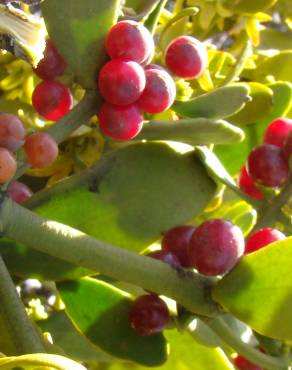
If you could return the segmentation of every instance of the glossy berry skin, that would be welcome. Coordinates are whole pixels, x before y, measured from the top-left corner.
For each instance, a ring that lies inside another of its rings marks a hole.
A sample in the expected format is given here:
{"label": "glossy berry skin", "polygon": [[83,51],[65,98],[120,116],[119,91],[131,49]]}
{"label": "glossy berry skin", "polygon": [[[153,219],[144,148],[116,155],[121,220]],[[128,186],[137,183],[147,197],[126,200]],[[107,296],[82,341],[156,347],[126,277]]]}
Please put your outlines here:
{"label": "glossy berry skin", "polygon": [[186,79],[191,79],[198,78],[202,74],[204,70],[207,66],[208,60],[208,56],[207,51],[204,45],[198,40],[193,37],[189,36],[179,36],[172,41],[169,45],[166,50],[165,57],[165,61],[167,66],[172,73],[179,77]]}
{"label": "glossy berry skin", "polygon": [[72,107],[73,103],[73,99],[70,90],[66,86],[61,83],[57,81],[49,80],[45,80],[38,85],[35,89],[32,96],[32,104],[34,108],[40,115],[48,120],[52,121],[56,121],[60,119],[68,113]]}
{"label": "glossy berry skin", "polygon": [[167,231],[163,237],[161,242],[161,246],[163,250],[169,251],[175,255],[183,267],[190,267],[188,255],[188,248],[190,240],[195,230],[195,227],[187,225],[181,225],[183,226],[178,226],[171,229]]}
{"label": "glossy berry skin", "polygon": [[246,166],[243,166],[240,171],[238,179],[238,184],[241,190],[252,198],[260,200],[264,198],[264,196],[262,192],[257,188],[253,180],[247,171]]}
{"label": "glossy berry skin", "polygon": [[282,151],[284,157],[289,164],[289,161],[292,154],[292,132],[290,132],[287,136],[284,142],[284,145]]}
{"label": "glossy berry skin", "polygon": [[18,117],[14,115],[6,113],[0,113],[0,147],[3,147],[11,151],[15,151],[21,147],[24,143],[25,131],[24,127],[22,123]]}
{"label": "glossy berry skin", "polygon": [[146,82],[145,74],[143,68],[135,62],[118,59],[107,62],[100,71],[98,83],[99,90],[106,101],[114,105],[123,106],[131,104],[138,100],[144,90]]}
{"label": "glossy berry skin", "polygon": [[31,166],[35,168],[44,168],[50,166],[56,159],[58,155],[58,146],[54,139],[48,134],[44,132],[37,132],[32,134],[25,139],[24,149],[27,156],[27,159]]}
{"label": "glossy berry skin", "polygon": [[243,357],[239,355],[233,360],[234,365],[236,366],[238,370],[264,370],[264,369],[250,362],[250,361]]}
{"label": "glossy berry skin", "polygon": [[147,64],[144,68],[145,71],[153,69],[156,69],[164,71],[166,70],[161,66],[160,65],[151,63],[152,64]]}
{"label": "glossy berry skin", "polygon": [[169,321],[169,312],[167,306],[164,301],[156,295],[152,294],[150,295],[144,295],[137,298],[133,303],[130,309],[129,314],[129,322],[131,326],[136,332],[139,336],[148,336],[156,334],[162,331],[165,327]]}
{"label": "glossy berry skin", "polygon": [[227,220],[221,219],[214,219],[206,221],[196,228],[191,238],[189,245],[189,256],[190,264],[202,274],[212,276],[225,274],[234,267],[237,262],[244,252],[244,238],[240,229]]}
{"label": "glossy berry skin", "polygon": [[153,52],[154,48],[154,44],[153,39],[150,33],[146,27],[142,24],[135,21],[125,20],[126,21],[121,21],[112,27],[108,33],[106,41],[106,48],[107,52],[112,59],[120,58],[129,60],[134,61],[138,63],[143,63],[150,57]]}
{"label": "glossy berry skin", "polygon": [[157,69],[150,69],[145,71],[146,81],[146,86],[141,96],[138,101],[138,104],[143,111],[154,114],[162,112],[166,110],[173,104],[176,94],[176,89],[175,84],[171,76],[165,71]]}
{"label": "glossy berry skin", "polygon": [[165,250],[157,250],[146,255],[149,257],[159,260],[168,264],[174,267],[181,267],[181,265],[179,261],[175,255],[169,251]]}
{"label": "glossy berry skin", "polygon": [[286,237],[283,233],[276,229],[270,228],[263,228],[256,231],[249,236],[246,242],[245,253],[247,254],[253,252],[262,248],[272,243],[277,241],[286,239]]}
{"label": "glossy berry skin", "polygon": [[105,135],[115,140],[129,140],[133,138],[141,131],[143,124],[143,116],[139,108],[136,104],[125,106],[115,106],[108,103],[104,103],[101,108],[98,114],[99,124],[100,128]]}
{"label": "glossy berry skin", "polygon": [[30,188],[26,185],[20,182],[16,181],[15,181],[8,185],[7,192],[8,196],[12,199],[17,203],[20,204],[24,202],[33,195],[33,193]]}
{"label": "glossy berry skin", "polygon": [[276,187],[280,186],[284,184],[288,178],[289,174],[289,168],[280,148],[276,146],[268,144],[263,144],[253,149],[248,158],[247,165],[247,169],[249,174],[253,180],[264,186],[269,187]]}
{"label": "glossy berry skin", "polygon": [[266,129],[264,135],[264,143],[269,144],[271,144],[279,147],[282,148],[284,144],[285,139],[290,132],[292,132],[292,119],[286,118],[278,118],[270,123]]}
{"label": "glossy berry skin", "polygon": [[0,184],[2,184],[12,179],[16,172],[17,167],[17,163],[14,157],[11,153],[10,151],[5,148],[0,147]]}
{"label": "glossy berry skin", "polygon": [[40,61],[37,66],[34,70],[35,74],[42,79],[47,80],[51,80],[63,74],[66,68],[66,64],[64,60],[50,39],[46,40],[46,48],[44,52],[44,57]]}

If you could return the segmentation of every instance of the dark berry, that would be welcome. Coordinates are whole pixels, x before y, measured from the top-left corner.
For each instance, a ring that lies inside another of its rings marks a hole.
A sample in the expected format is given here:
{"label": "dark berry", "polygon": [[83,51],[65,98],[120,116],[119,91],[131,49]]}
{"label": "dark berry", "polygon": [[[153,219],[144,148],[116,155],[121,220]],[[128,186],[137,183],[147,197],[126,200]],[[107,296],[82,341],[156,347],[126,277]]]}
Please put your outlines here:
{"label": "dark berry", "polygon": [[98,86],[102,95],[106,101],[114,105],[123,106],[131,104],[138,100],[144,90],[146,82],[145,73],[142,67],[138,64],[136,62],[119,59],[115,59],[105,64],[101,70],[99,75]]}
{"label": "dark berry", "polygon": [[160,250],[152,252],[148,254],[147,255],[147,256],[161,261],[166,263],[174,267],[180,267],[181,265],[179,261],[175,255],[169,251],[165,250]]}
{"label": "dark berry", "polygon": [[164,301],[156,295],[152,294],[150,295],[144,295],[137,298],[133,303],[130,309],[129,314],[129,322],[132,328],[136,331],[138,335],[142,336],[146,336],[153,335],[160,332],[164,329],[167,324],[169,320],[169,313],[168,308]]}
{"label": "dark berry", "polygon": [[99,111],[98,116],[100,128],[105,135],[115,140],[129,140],[133,138],[141,131],[143,124],[143,116],[139,108],[136,104],[132,104],[127,106],[115,106],[108,103],[104,103]]}
{"label": "dark berry", "polygon": [[246,242],[245,253],[250,253],[262,248],[272,243],[277,241],[286,239],[285,235],[283,233],[276,229],[270,228],[263,228],[256,231],[249,236]]}
{"label": "dark berry", "polygon": [[73,99],[69,89],[64,85],[57,81],[47,80],[40,83],[35,89],[32,96],[32,104],[35,110],[42,116],[48,120],[55,121],[59,120],[69,112],[71,108],[73,103]]}
{"label": "dark berry", "polygon": [[169,45],[166,50],[165,57],[165,61],[167,66],[173,74],[179,77],[186,79],[191,79],[199,77],[207,66],[208,60],[208,56],[207,51],[204,45],[198,40],[193,37],[189,36],[181,36],[174,39]]}
{"label": "dark berry", "polygon": [[154,44],[153,39],[150,33],[147,28],[143,26],[143,24],[134,21],[128,20],[119,22],[111,28],[107,36],[106,43],[106,48],[107,52],[112,59],[121,58],[130,60],[138,63],[142,63],[146,61],[150,56],[153,52],[154,48]]}
{"label": "dark berry", "polygon": [[253,149],[248,158],[247,167],[248,173],[253,179],[255,181],[264,186],[269,187],[277,187],[283,185],[289,177],[289,168],[280,148],[276,146],[268,144],[263,144]]}
{"label": "dark berry", "polygon": [[16,181],[15,181],[8,185],[7,192],[8,196],[16,202],[16,203],[21,204],[33,195],[33,193],[30,188],[26,185],[20,182]]}
{"label": "dark berry", "polygon": [[34,71],[39,77],[45,80],[50,80],[54,78],[63,74],[66,67],[66,63],[50,39],[46,40],[46,48],[44,52],[44,57],[40,61]]}
{"label": "dark berry", "polygon": [[264,143],[269,144],[271,144],[279,147],[283,147],[285,138],[286,138],[289,133],[292,132],[292,119],[286,118],[278,118],[270,123],[266,129],[264,136]]}
{"label": "dark berry", "polygon": [[243,357],[239,355],[233,360],[234,365],[239,369],[237,370],[264,370],[264,369],[250,362],[250,361]]}
{"label": "dark berry", "polygon": [[16,160],[9,150],[5,148],[0,147],[0,184],[2,184],[12,179],[16,172],[17,167],[17,163]]}
{"label": "dark berry", "polygon": [[176,89],[175,84],[171,76],[165,71],[157,69],[150,69],[145,71],[146,79],[146,86],[141,96],[138,101],[140,108],[144,111],[148,113],[158,113],[162,112],[166,110],[173,104],[176,94]]}
{"label": "dark berry", "polygon": [[43,168],[48,166],[52,164],[56,159],[58,155],[58,146],[54,139],[48,134],[44,132],[39,132],[32,134],[25,139],[24,149],[26,153],[28,161],[32,167],[39,168]]}
{"label": "dark berry", "polygon": [[178,226],[171,229],[167,231],[167,232],[163,237],[161,242],[161,246],[163,250],[169,251],[175,255],[183,267],[190,267],[188,255],[188,249],[189,243],[194,231],[195,231],[195,227],[186,225]]}
{"label": "dark berry", "polygon": [[189,254],[190,264],[202,274],[213,276],[223,274],[232,269],[244,252],[244,238],[240,229],[227,220],[219,219],[215,219],[211,220],[208,220],[197,227],[192,236],[189,245]]}
{"label": "dark berry", "polygon": [[283,147],[282,152],[284,156],[284,157],[289,164],[289,160],[292,154],[292,132],[290,132],[287,136],[284,142],[284,146]]}
{"label": "dark berry", "polygon": [[243,166],[240,171],[238,179],[238,183],[241,190],[252,198],[260,200],[264,198],[264,196],[262,192],[257,188],[253,180],[247,171],[246,166]]}
{"label": "dark berry", "polygon": [[14,115],[6,113],[0,113],[0,147],[3,147],[11,151],[15,151],[22,146],[24,142],[25,132],[24,126],[18,117]]}

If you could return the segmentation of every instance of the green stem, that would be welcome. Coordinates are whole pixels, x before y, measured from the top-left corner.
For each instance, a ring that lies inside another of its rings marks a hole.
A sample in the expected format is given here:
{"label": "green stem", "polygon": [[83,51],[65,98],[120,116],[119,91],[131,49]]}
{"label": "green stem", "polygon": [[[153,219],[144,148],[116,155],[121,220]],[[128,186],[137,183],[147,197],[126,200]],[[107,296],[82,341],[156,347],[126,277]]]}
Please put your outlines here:
{"label": "green stem", "polygon": [[156,28],[160,17],[168,0],[160,0],[160,1],[154,10],[150,13],[148,17],[145,21],[144,24],[148,29],[151,33],[153,35],[155,34]]}
{"label": "green stem", "polygon": [[29,353],[35,353],[46,352],[40,336],[33,324],[28,317],[23,304],[18,295],[13,282],[5,265],[3,260],[0,255],[0,315],[3,320],[16,352],[15,354],[19,355]]}
{"label": "green stem", "polygon": [[32,248],[50,255],[103,274],[112,278],[134,284],[156,293],[165,295],[175,300],[191,311],[206,316],[214,317],[217,313],[217,306],[211,298],[211,291],[215,279],[206,278],[192,272],[181,269],[175,269],[168,265],[159,261],[136,253],[131,251],[115,247],[98,240],[70,227],[53,221],[49,221],[18,205],[7,198],[2,203],[1,215],[3,235],[28,245]]}

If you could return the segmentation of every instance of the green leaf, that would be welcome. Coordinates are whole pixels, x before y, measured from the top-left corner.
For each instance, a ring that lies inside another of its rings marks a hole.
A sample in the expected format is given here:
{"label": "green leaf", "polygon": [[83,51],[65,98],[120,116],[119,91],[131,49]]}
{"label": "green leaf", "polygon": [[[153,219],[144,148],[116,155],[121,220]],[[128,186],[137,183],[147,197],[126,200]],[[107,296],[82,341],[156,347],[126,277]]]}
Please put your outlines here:
{"label": "green leaf", "polygon": [[12,340],[11,335],[9,332],[9,327],[7,323],[6,315],[3,315],[3,311],[2,313],[0,307],[0,334],[1,332],[0,339],[0,352],[5,354],[8,356],[13,355],[18,353],[18,349],[16,347],[16,343]]}
{"label": "green leaf", "polygon": [[267,9],[277,2],[277,0],[259,0],[255,1],[247,0],[236,0],[238,1],[230,0],[220,0],[220,1],[224,8],[230,11],[241,14],[252,14],[263,11]]}
{"label": "green leaf", "polygon": [[182,116],[194,118],[200,117],[218,119],[226,118],[242,109],[248,100],[248,94],[250,90],[248,86],[249,85],[240,84],[236,85],[217,88],[211,92],[207,93],[184,102],[175,102],[171,109]]}
{"label": "green leaf", "polygon": [[282,32],[284,31],[279,31],[275,29],[268,28],[264,28],[266,29],[261,30],[260,37],[260,44],[259,49],[263,50],[274,49],[279,50],[283,50],[292,49],[292,32],[290,31]]}
{"label": "green leaf", "polygon": [[69,0],[47,0],[42,3],[42,11],[49,34],[71,69],[82,86],[88,88],[96,88],[96,79],[98,69],[104,64],[106,57],[104,46],[105,37],[110,27],[117,21],[120,10],[120,0],[85,0],[81,1]]}
{"label": "green leaf", "polygon": [[263,62],[259,64],[258,69],[258,76],[266,76],[273,75],[276,80],[292,82],[291,74],[292,56],[292,50],[286,50],[281,52],[270,58],[266,58]]}
{"label": "green leaf", "polygon": [[130,296],[124,292],[104,282],[88,278],[84,278],[76,281],[58,284],[58,288],[62,299],[66,306],[66,311],[73,322],[84,335],[93,343],[112,355],[148,366],[156,366],[165,362],[167,358],[167,350],[166,341],[161,333],[148,337],[141,337],[131,328],[128,319],[128,313],[132,301]]}
{"label": "green leaf", "polygon": [[274,243],[258,251],[245,256],[233,270],[220,281],[213,291],[213,296],[216,301],[222,305],[225,309],[263,335],[284,340],[292,340],[292,321],[291,317],[292,303],[292,297],[291,293],[292,285],[291,265],[292,257],[292,237],[285,240]]}

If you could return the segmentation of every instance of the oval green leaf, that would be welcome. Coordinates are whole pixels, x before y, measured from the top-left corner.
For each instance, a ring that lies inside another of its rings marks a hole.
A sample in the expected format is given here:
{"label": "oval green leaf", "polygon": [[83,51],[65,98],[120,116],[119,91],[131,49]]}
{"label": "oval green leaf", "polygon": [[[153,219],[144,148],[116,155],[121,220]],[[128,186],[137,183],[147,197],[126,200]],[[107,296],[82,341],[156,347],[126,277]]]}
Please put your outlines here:
{"label": "oval green leaf", "polygon": [[291,74],[292,56],[292,50],[286,50],[281,52],[270,58],[266,58],[263,62],[258,65],[258,71],[259,75],[263,76],[267,76],[272,75],[276,80],[281,81],[287,81],[292,82]]}

